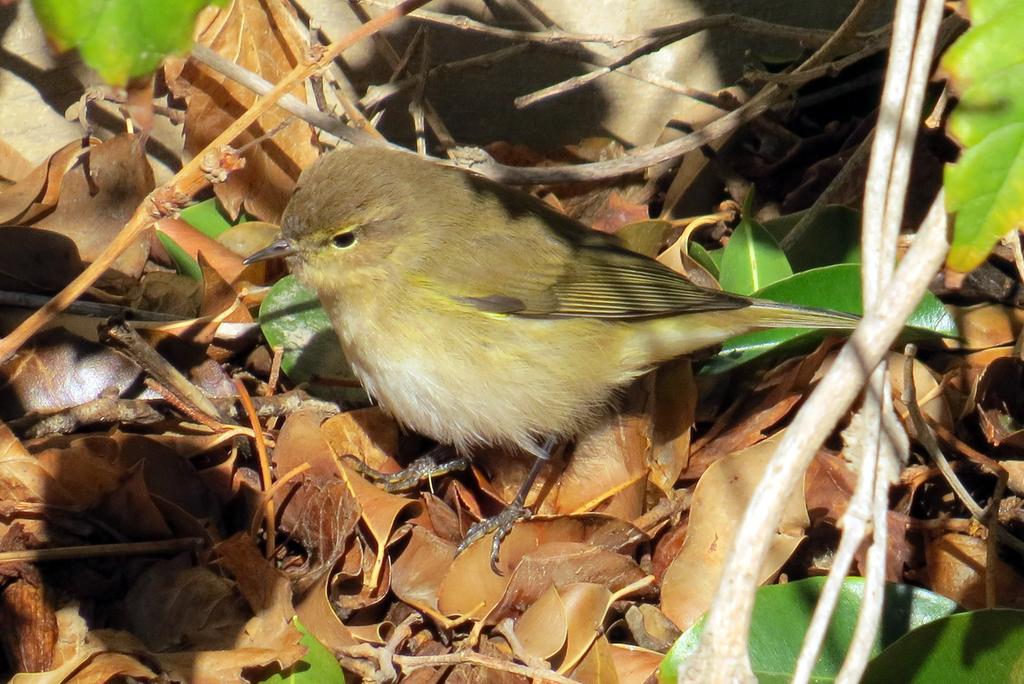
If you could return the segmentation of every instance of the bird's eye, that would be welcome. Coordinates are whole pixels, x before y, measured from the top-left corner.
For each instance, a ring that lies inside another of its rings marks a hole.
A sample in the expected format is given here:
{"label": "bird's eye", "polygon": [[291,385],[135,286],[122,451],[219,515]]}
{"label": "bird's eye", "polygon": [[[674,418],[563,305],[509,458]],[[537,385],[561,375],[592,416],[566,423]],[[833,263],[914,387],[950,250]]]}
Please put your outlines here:
{"label": "bird's eye", "polygon": [[354,231],[346,231],[344,232],[340,232],[334,235],[331,239],[332,246],[339,249],[344,249],[352,246],[356,241],[356,236]]}

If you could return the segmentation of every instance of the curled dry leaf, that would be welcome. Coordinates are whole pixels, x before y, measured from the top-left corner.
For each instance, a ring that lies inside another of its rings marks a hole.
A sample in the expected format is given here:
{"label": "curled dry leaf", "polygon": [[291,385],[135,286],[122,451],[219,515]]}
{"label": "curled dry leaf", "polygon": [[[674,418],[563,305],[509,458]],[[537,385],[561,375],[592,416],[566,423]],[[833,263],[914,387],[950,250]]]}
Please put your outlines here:
{"label": "curled dry leaf", "polygon": [[994,446],[1019,450],[1024,449],[1024,397],[1021,392],[1024,381],[1024,362],[1015,357],[996,358],[984,371],[979,378],[975,394],[981,426],[987,440]]}
{"label": "curled dry leaf", "polygon": [[354,456],[370,467],[383,472],[396,472],[402,468],[394,458],[398,451],[399,428],[396,422],[378,407],[370,407],[345,412],[331,417],[322,424],[321,433],[330,450],[338,459],[349,455]]}
{"label": "curled dry leaf", "polygon": [[56,206],[66,174],[91,147],[99,144],[99,140],[94,138],[70,142],[54,153],[45,161],[12,185],[4,188],[0,194],[0,225],[19,223],[30,223]]}
{"label": "curled dry leaf", "polygon": [[589,684],[621,684],[611,646],[606,637],[602,635],[595,640],[583,658],[571,673],[572,679]]}
{"label": "curled dry leaf", "polygon": [[[718,460],[708,468],[696,486],[689,519],[687,536],[679,554],[666,571],[662,585],[662,610],[681,630],[690,627],[709,607],[735,536],[748,504],[783,433],[781,432],[758,444]],[[809,522],[802,487],[787,498],[781,523],[771,542],[768,553],[758,574],[761,583],[774,576],[803,539]]]}
{"label": "curled dry leaf", "polygon": [[[64,179],[56,206],[52,211],[31,223],[35,227],[48,229],[65,235],[74,240],[83,261],[92,262],[122,229],[140,204],[155,187],[153,173],[146,156],[144,135],[121,134],[107,141],[91,147],[80,163],[69,170]],[[141,275],[149,254],[150,236],[142,235],[114,261],[111,268],[133,279]]]}
{"label": "curled dry leaf", "polygon": [[[278,108],[272,108],[235,141],[236,146],[243,147],[287,122],[291,122],[272,137],[243,151],[245,166],[214,186],[218,199],[233,218],[243,210],[264,220],[277,221],[301,170],[313,162],[318,154],[311,127]],[[278,83],[303,57],[307,44],[296,28],[294,10],[282,0],[238,0],[223,8],[205,10],[197,24],[196,41],[272,83]],[[185,121],[185,147],[188,154],[197,155],[257,99],[253,92],[194,61],[168,60],[164,71],[174,96],[185,98],[187,105]],[[305,89],[299,84],[289,93],[305,102]]]}

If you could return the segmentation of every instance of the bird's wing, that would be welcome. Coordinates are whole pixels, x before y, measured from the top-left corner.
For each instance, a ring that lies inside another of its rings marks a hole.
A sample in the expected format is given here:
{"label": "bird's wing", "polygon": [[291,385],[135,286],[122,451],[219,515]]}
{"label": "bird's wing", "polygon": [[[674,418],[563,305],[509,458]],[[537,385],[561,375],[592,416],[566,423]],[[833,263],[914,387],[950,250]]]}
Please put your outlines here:
{"label": "bird's wing", "polygon": [[538,318],[565,318],[578,317],[625,320],[653,318],[705,311],[737,309],[749,306],[750,299],[699,287],[656,261],[629,251],[612,241],[598,240],[571,248],[567,259],[546,261],[542,258],[519,272],[495,272],[505,270],[498,264],[489,274],[490,287],[477,287],[475,292],[461,292],[453,297],[483,311]]}

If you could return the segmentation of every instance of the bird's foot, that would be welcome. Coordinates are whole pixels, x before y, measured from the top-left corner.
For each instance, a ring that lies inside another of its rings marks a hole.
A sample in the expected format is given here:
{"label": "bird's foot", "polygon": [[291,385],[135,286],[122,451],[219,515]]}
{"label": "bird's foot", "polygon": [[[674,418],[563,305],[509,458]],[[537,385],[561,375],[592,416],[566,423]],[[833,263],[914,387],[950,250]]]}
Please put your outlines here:
{"label": "bird's foot", "polygon": [[415,459],[404,469],[394,473],[385,473],[372,468],[355,458],[346,459],[348,463],[361,475],[386,491],[391,493],[408,491],[414,489],[421,483],[437,477],[468,468],[470,463],[468,458],[461,456],[445,461],[437,459],[437,449],[433,449],[426,454]]}
{"label": "bird's foot", "polygon": [[501,542],[508,536],[516,522],[530,518],[532,514],[530,510],[523,505],[513,502],[502,510],[498,515],[480,520],[472,525],[467,532],[466,536],[456,550],[456,554],[462,553],[473,543],[493,532],[494,534],[491,544],[490,564],[493,571],[498,575],[504,574],[498,569],[498,561]]}

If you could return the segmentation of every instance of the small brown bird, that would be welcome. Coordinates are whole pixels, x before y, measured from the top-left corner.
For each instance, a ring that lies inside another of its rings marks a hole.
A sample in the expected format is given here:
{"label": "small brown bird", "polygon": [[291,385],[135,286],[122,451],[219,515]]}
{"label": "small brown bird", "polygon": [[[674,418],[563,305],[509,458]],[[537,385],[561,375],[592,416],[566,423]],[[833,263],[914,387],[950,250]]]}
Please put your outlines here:
{"label": "small brown bird", "polygon": [[582,433],[606,411],[618,390],[659,363],[756,329],[782,327],[851,329],[859,319],[847,314],[764,301],[699,287],[656,261],[626,249],[612,236],[589,229],[534,198],[461,170],[444,167],[406,153],[376,148],[351,148],[327,153],[303,173],[282,218],[282,238],[246,259],[246,263],[282,255],[299,281],[317,292],[353,369],[369,394],[404,425],[467,456],[479,444],[518,446],[538,459],[515,501],[500,515],[473,525],[462,547],[494,530],[492,561],[513,522],[528,515],[524,498],[554,444]]}

